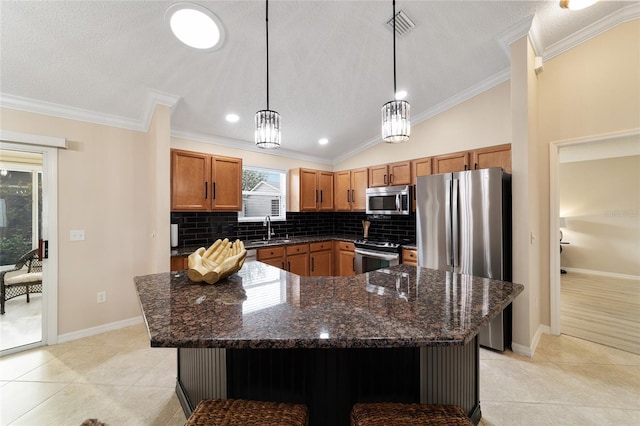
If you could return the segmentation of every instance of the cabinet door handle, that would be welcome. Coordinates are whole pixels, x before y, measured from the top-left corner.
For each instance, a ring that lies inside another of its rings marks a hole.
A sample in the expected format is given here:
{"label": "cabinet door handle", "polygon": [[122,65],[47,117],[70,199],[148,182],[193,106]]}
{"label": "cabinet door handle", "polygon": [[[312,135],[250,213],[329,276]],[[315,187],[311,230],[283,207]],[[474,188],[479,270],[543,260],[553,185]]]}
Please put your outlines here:
{"label": "cabinet door handle", "polygon": [[212,197],[214,200],[216,197],[216,182],[213,182]]}
{"label": "cabinet door handle", "polygon": [[314,269],[314,257],[312,257],[311,260],[311,270],[313,273]]}
{"label": "cabinet door handle", "polygon": [[352,271],[356,272],[355,271],[355,258],[356,257],[352,258]]}
{"label": "cabinet door handle", "polygon": [[203,198],[208,199],[208,182],[205,182],[205,197]]}
{"label": "cabinet door handle", "polygon": [[322,205],[323,201],[323,190],[320,190],[320,202]]}
{"label": "cabinet door handle", "polygon": [[389,177],[389,184],[393,184],[393,174],[390,174]]}
{"label": "cabinet door handle", "polygon": [[478,166],[477,168],[478,164],[476,163],[474,163],[474,170],[475,168],[477,171]]}
{"label": "cabinet door handle", "polygon": [[386,186],[387,184],[387,177],[386,173],[383,177],[383,182]]}
{"label": "cabinet door handle", "polygon": [[285,269],[285,265],[283,261],[282,263],[282,269],[284,270]]}
{"label": "cabinet door handle", "polygon": [[317,204],[318,201],[318,190],[316,190],[315,193],[315,200]]}
{"label": "cabinet door handle", "polygon": [[350,192],[351,191],[347,190],[347,201],[349,204],[350,200]]}
{"label": "cabinet door handle", "polygon": [[290,262],[287,262],[288,266],[288,270],[290,273],[291,269]]}
{"label": "cabinet door handle", "polygon": [[355,203],[355,190],[351,190],[352,195],[351,198],[351,202]]}
{"label": "cabinet door handle", "polygon": [[466,163],[464,166],[464,169],[465,171],[468,170],[468,167]]}

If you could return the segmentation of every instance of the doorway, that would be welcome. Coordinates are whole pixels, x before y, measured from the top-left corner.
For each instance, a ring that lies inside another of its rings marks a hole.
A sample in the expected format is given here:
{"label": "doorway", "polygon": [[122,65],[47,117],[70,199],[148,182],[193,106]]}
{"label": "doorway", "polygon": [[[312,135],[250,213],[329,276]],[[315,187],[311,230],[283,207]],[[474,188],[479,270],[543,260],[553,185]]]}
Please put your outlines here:
{"label": "doorway", "polygon": [[[31,235],[19,237],[19,232],[11,232],[6,228],[2,234],[6,239],[5,244],[16,246],[12,251],[18,252],[23,249],[38,247],[38,239],[48,241],[48,258],[42,259],[42,292],[30,295],[30,302],[26,304],[26,295],[21,295],[5,302],[5,313],[0,320],[9,323],[12,319],[16,319],[16,326],[12,325],[12,334],[23,334],[24,336],[7,335],[10,344],[5,344],[5,335],[1,336],[2,340],[0,355],[6,355],[44,345],[57,343],[57,277],[58,273],[57,232],[57,175],[58,149],[67,147],[64,138],[54,138],[0,130],[0,174],[6,169],[6,175],[2,182],[7,191],[22,192],[23,200],[30,199],[29,220],[20,222],[17,218],[26,215],[25,211],[11,211],[16,205],[7,205],[8,199],[4,199],[5,209],[0,212],[6,214],[0,219],[8,228],[13,224],[20,225],[22,230]],[[11,269],[17,259],[2,261],[5,269]],[[9,310],[13,308],[13,314],[8,316]]]}
{"label": "doorway", "polygon": [[[637,353],[640,346],[639,319],[636,312],[640,302],[639,258],[640,250],[638,234],[638,195],[637,164],[640,154],[640,128],[632,131],[614,133],[587,138],[557,142],[550,145],[550,278],[551,332],[557,335],[562,333]],[[564,244],[561,255],[558,245],[560,235]],[[568,273],[561,275],[561,268]]]}
{"label": "doorway", "polygon": [[[42,341],[42,300],[41,261],[37,254],[27,258],[24,265],[19,265],[19,260],[30,254],[37,246],[42,233],[42,154],[38,153],[0,149],[0,271],[6,271],[2,280],[6,283],[17,282],[5,288],[3,311],[0,317],[0,350],[6,350],[37,343]],[[22,285],[20,277],[27,277],[31,274],[34,285]]]}

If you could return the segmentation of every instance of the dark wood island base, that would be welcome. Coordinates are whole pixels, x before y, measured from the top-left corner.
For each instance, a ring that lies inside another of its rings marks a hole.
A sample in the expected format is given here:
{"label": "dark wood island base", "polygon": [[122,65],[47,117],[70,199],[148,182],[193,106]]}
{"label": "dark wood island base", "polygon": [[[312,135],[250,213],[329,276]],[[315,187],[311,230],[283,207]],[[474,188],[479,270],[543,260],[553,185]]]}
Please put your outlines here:
{"label": "dark wood island base", "polygon": [[474,424],[478,424],[481,417],[478,380],[479,356],[478,337],[463,346],[440,346],[399,348],[255,349],[178,348],[178,376],[176,391],[186,416],[189,416],[199,401],[203,399],[228,398],[301,403],[306,404],[309,410],[309,425],[348,425],[350,410],[356,402],[400,402],[456,405],[463,408]]}

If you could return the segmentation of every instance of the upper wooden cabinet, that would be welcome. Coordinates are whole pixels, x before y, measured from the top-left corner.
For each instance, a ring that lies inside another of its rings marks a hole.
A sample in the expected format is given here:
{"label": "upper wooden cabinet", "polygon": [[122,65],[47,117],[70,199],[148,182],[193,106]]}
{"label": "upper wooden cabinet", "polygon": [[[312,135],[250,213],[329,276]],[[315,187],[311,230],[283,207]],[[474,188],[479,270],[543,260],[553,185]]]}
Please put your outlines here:
{"label": "upper wooden cabinet", "polygon": [[473,169],[480,169],[498,167],[503,168],[507,173],[511,173],[511,144],[505,144],[471,151],[471,164]]}
{"label": "upper wooden cabinet", "polygon": [[369,167],[369,187],[377,187],[395,185],[407,185],[411,184],[411,163],[409,160],[404,162],[400,162],[383,165]]}
{"label": "upper wooden cabinet", "polygon": [[436,156],[432,158],[432,168],[433,174],[454,172],[468,170],[469,168],[469,153],[465,151],[466,152],[461,152]]}
{"label": "upper wooden cabinet", "polygon": [[415,184],[417,176],[426,176],[432,174],[432,158],[424,158],[412,160],[411,165],[412,175],[411,184]]}
{"label": "upper wooden cabinet", "polygon": [[176,211],[239,211],[242,207],[242,159],[229,157],[215,156],[207,154],[180,150],[171,150],[171,210]]}
{"label": "upper wooden cabinet", "polygon": [[334,173],[335,197],[335,211],[365,211],[366,207],[366,190],[368,186],[368,168],[349,170]]}
{"label": "upper wooden cabinet", "polygon": [[449,154],[433,157],[432,169],[434,174],[476,169],[499,167],[503,168],[506,172],[511,173],[511,144],[505,144],[503,145],[494,146],[473,150]]}
{"label": "upper wooden cabinet", "polygon": [[289,211],[295,212],[314,211],[332,211],[334,208],[334,177],[332,172],[299,168],[289,170]]}

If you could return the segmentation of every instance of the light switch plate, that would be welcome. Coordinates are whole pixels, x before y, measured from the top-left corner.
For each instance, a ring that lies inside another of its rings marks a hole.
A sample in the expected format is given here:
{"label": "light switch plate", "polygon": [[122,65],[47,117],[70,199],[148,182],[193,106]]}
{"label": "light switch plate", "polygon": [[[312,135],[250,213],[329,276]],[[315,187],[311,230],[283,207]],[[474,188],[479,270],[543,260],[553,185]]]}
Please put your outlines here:
{"label": "light switch plate", "polygon": [[81,241],[85,240],[85,231],[83,230],[71,230],[70,233],[70,241]]}

